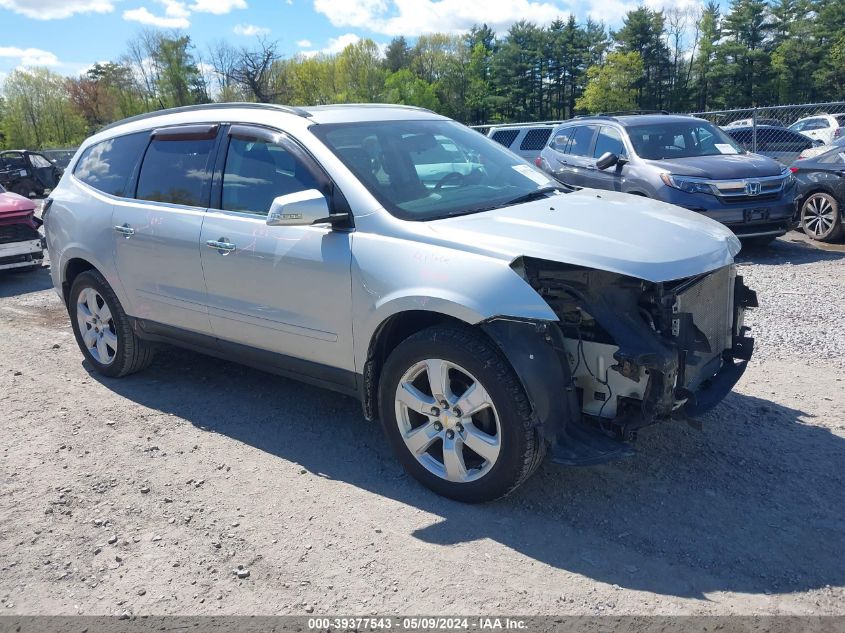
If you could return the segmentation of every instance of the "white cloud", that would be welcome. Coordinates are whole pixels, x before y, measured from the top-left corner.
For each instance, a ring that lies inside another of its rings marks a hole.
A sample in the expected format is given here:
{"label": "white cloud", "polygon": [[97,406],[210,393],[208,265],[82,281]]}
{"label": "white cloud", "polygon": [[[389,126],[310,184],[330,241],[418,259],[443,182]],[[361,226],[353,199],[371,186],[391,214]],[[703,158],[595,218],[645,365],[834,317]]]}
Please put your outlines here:
{"label": "white cloud", "polygon": [[136,22],[147,25],[165,28],[187,29],[190,25],[190,12],[185,5],[185,3],[178,0],[154,0],[165,7],[165,12],[163,16],[154,14],[145,7],[124,11],[123,16],[124,20]]}
{"label": "white cloud", "polygon": [[17,47],[0,47],[0,58],[7,58],[16,59],[21,66],[60,66],[61,64],[56,55],[50,52],[35,48],[22,49]]}
{"label": "white cloud", "polygon": [[153,14],[145,7],[137,9],[124,11],[123,16],[125,20],[158,27],[167,28],[189,28],[190,22],[185,18],[170,18]]}
{"label": "white cloud", "polygon": [[261,36],[270,34],[271,29],[250,24],[238,24],[233,28],[233,32],[238,35],[247,36]]}
{"label": "white cloud", "polygon": [[311,41],[307,39],[303,39],[296,42],[297,47],[302,48],[311,48],[313,45]]}
{"label": "white cloud", "polygon": [[219,15],[227,14],[234,10],[247,8],[247,4],[246,0],[195,0],[190,7],[191,11],[209,13]]}
{"label": "white cloud", "polygon": [[33,19],[46,20],[67,18],[75,14],[88,13],[107,13],[113,11],[114,7],[112,0],[0,0],[0,8],[7,9]]}
{"label": "white cloud", "polygon": [[332,55],[340,53],[348,46],[356,43],[360,41],[361,37],[354,33],[347,33],[334,38],[330,38],[324,48],[318,50],[314,49],[301,51],[301,55],[308,58],[323,54],[328,55]]}
{"label": "white cloud", "polygon": [[326,15],[333,26],[361,28],[391,36],[399,35],[414,36],[431,32],[462,32],[483,21],[497,31],[505,30],[516,21],[526,20],[540,24],[546,24],[559,17],[566,17],[570,11],[560,0],[511,0],[506,3],[492,3],[488,0],[346,0],[342,11],[338,11],[336,0],[314,0],[315,11]]}

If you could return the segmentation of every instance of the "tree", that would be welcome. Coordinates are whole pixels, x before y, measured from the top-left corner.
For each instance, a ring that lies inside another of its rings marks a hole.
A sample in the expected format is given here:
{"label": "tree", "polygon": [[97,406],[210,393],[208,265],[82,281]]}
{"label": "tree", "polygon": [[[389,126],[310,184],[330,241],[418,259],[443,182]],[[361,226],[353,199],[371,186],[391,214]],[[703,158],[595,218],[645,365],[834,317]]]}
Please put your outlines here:
{"label": "tree", "polygon": [[715,0],[711,0],[702,10],[699,20],[700,30],[699,49],[692,64],[695,76],[695,94],[697,110],[707,110],[709,101],[712,97],[712,86],[713,82],[711,68],[715,55],[716,47],[721,36],[720,25],[721,10],[719,4]]}
{"label": "tree", "polygon": [[66,90],[66,82],[65,78],[44,68],[14,70],[4,82],[5,108],[3,126],[7,144],[11,146],[37,149],[53,146],[66,146],[76,144],[85,138],[87,133],[84,120],[73,107]]}
{"label": "tree", "polygon": [[378,101],[384,90],[385,75],[380,58],[378,45],[370,39],[365,39],[348,46],[341,52],[336,61],[336,78],[338,91],[339,102],[357,102],[368,103]]}
{"label": "tree", "polygon": [[643,75],[644,65],[641,55],[637,51],[611,53],[607,56],[606,63],[602,66],[592,66],[587,70],[588,81],[586,89],[582,97],[577,100],[576,107],[591,113],[610,111],[630,110],[637,107],[638,89],[637,84]]}
{"label": "tree", "polygon": [[411,50],[404,36],[393,38],[386,48],[384,64],[385,68],[388,72],[394,73],[398,71],[409,67],[411,60]]}
{"label": "tree", "polygon": [[274,74],[278,75],[279,67],[274,70],[274,66],[280,59],[277,49],[277,43],[269,41],[265,38],[261,38],[258,43],[258,47],[254,49],[243,48],[237,58],[233,63],[229,72],[229,79],[238,85],[244,95],[260,103],[270,103],[276,101],[279,97],[281,92],[278,88],[278,81],[274,81]]}
{"label": "tree", "polygon": [[416,106],[438,111],[441,105],[433,86],[413,74],[409,69],[405,68],[390,74],[387,78],[385,84],[385,91],[386,101],[392,103]]}
{"label": "tree", "polygon": [[766,0],[732,0],[731,8],[722,25],[723,40],[715,48],[715,55],[712,73],[719,87],[717,91],[719,102],[726,107],[749,107],[769,102],[772,96],[771,47],[774,24]]}
{"label": "tree", "polygon": [[621,52],[638,52],[643,62],[643,76],[636,82],[638,103],[641,108],[663,109],[666,105],[671,65],[669,50],[664,40],[665,34],[665,19],[662,11],[654,11],[645,7],[640,7],[627,13],[624,19],[622,28],[613,34]]}

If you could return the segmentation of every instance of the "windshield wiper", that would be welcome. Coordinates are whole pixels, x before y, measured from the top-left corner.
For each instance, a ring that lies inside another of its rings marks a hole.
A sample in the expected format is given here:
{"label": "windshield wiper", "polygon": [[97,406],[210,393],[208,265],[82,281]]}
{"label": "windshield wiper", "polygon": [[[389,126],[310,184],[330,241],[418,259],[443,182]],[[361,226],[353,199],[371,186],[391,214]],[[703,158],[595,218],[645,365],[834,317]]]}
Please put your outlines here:
{"label": "windshield wiper", "polygon": [[512,199],[501,205],[502,206],[509,206],[537,200],[552,193],[560,191],[565,193],[569,193],[573,190],[562,185],[551,185],[539,188],[535,190]]}

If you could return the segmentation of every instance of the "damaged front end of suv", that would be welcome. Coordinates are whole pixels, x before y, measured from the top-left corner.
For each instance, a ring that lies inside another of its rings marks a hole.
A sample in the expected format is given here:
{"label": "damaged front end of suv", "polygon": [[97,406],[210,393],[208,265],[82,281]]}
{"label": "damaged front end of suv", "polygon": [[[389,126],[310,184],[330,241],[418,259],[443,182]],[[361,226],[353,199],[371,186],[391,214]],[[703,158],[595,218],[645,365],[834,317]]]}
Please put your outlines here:
{"label": "damaged front end of suv", "polygon": [[[520,256],[511,267],[548,303],[559,322],[490,321],[484,327],[505,351],[522,347],[529,354],[508,354],[520,374],[527,377],[524,383],[534,404],[545,438],[551,443],[553,461],[569,465],[598,463],[631,453],[629,443],[641,427],[678,417],[698,426],[697,417],[719,404],[741,377],[752,354],[754,342],[743,322],[746,309],[757,307],[756,294],[745,285],[734,264],[682,279],[656,283],[616,273]],[[542,364],[532,362],[542,356]]]}

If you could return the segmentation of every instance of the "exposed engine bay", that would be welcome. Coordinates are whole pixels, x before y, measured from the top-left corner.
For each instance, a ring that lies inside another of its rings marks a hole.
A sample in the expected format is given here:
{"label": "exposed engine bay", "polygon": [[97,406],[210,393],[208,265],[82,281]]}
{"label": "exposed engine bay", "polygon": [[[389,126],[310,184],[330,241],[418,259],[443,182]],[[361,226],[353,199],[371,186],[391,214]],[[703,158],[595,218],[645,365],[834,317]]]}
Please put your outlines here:
{"label": "exposed engine bay", "polygon": [[625,439],[631,438],[638,428],[674,416],[690,418],[711,408],[723,398],[740,377],[754,348],[744,323],[744,310],[757,306],[756,294],[746,287],[732,264],[704,274],[669,282],[653,283],[614,273],[521,257],[512,265],[549,304],[561,321],[546,332],[546,337],[564,361],[581,415]]}

